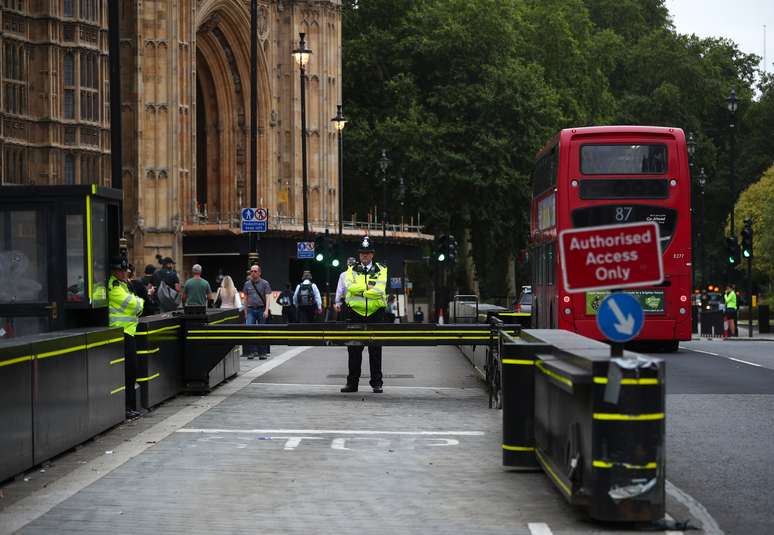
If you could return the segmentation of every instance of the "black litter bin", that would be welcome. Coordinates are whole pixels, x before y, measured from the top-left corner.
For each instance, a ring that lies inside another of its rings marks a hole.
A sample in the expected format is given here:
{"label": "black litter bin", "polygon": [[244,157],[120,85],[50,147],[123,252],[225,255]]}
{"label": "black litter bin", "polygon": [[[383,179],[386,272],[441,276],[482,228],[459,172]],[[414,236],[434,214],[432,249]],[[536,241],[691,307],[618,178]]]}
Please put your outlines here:
{"label": "black litter bin", "polygon": [[759,333],[763,334],[771,332],[770,327],[770,309],[769,305],[758,305],[758,313]]}

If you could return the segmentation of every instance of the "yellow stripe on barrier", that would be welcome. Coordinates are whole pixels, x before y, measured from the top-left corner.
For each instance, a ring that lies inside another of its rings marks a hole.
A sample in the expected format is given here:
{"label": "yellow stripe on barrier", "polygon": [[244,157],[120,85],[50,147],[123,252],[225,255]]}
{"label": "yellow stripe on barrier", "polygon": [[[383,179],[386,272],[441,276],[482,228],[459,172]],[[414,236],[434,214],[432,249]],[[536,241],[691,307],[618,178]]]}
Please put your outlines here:
{"label": "yellow stripe on barrier", "polygon": [[509,451],[526,452],[534,452],[536,448],[532,447],[516,446],[505,445],[507,444],[502,444],[502,449]]}
{"label": "yellow stripe on barrier", "polygon": [[[416,334],[436,334],[440,335],[455,334],[470,334],[481,335],[485,333],[489,335],[489,330],[485,329],[455,330],[409,330],[405,331],[385,330],[367,330],[353,329],[352,331],[334,330],[336,331],[316,330],[305,331],[299,330],[283,330],[227,329],[202,329],[200,330],[189,330],[188,334],[249,334],[253,333],[272,334],[311,334],[319,336],[326,336],[326,333],[331,333],[342,334],[348,332],[364,332],[376,334],[387,334],[409,336]],[[515,334],[515,331],[502,331],[511,334]]]}
{"label": "yellow stripe on barrier", "polygon": [[6,366],[14,364],[33,360],[34,357],[31,355],[26,355],[28,356],[24,356],[11,359],[0,362],[0,367]]}
{"label": "yellow stripe on barrier", "polygon": [[665,417],[665,413],[640,414],[632,415],[612,413],[593,413],[593,419],[607,421],[652,421],[663,420]]}
{"label": "yellow stripe on barrier", "polygon": [[110,394],[113,395],[117,393],[125,390],[125,386],[122,386],[110,391]]}
{"label": "yellow stripe on barrier", "polygon": [[533,360],[517,359],[503,359],[500,361],[504,364],[521,365],[534,365],[535,361]]}
{"label": "yellow stripe on barrier", "polygon": [[519,317],[530,317],[532,313],[519,313],[513,312],[511,313],[497,313],[498,316]]}
{"label": "yellow stripe on barrier", "polygon": [[123,362],[125,361],[125,357],[120,357],[122,358],[115,359],[110,361],[110,365],[119,364],[117,363]]}
{"label": "yellow stripe on barrier", "polygon": [[182,326],[178,325],[172,325],[174,326],[170,326],[157,329],[149,331],[143,331],[145,332],[138,331],[137,330],[136,335],[141,335],[145,336],[153,334],[170,330],[174,330],[179,328]]}
{"label": "yellow stripe on barrier", "polygon": [[547,462],[546,462],[538,448],[536,448],[535,451],[537,457],[543,467],[549,474],[554,481],[567,495],[567,496],[571,496],[571,490],[557,475]]}
{"label": "yellow stripe on barrier", "polygon": [[124,337],[119,337],[121,338],[116,338],[87,344],[87,349],[98,347],[124,341]]}
{"label": "yellow stripe on barrier", "polygon": [[69,353],[88,348],[85,344],[84,345],[74,346],[71,347],[44,353],[36,354],[35,357],[37,359],[42,359]]}
{"label": "yellow stripe on barrier", "polygon": [[558,374],[550,370],[546,369],[542,362],[538,361],[536,365],[540,371],[558,381],[571,387],[573,387],[573,382],[569,379]]}
{"label": "yellow stripe on barrier", "polygon": [[608,469],[612,468],[615,466],[622,467],[627,469],[636,470],[653,470],[657,469],[657,462],[650,462],[644,465],[638,465],[627,463],[614,463],[603,461],[598,460],[594,460],[592,463],[593,467],[597,468]]}
{"label": "yellow stripe on barrier", "polygon": [[145,382],[150,381],[160,376],[160,373],[157,373],[149,377],[139,378],[136,379],[137,382]]}
{"label": "yellow stripe on barrier", "polygon": [[138,350],[135,352],[139,355],[144,354],[151,354],[156,353],[160,351],[160,347],[156,347],[156,348],[144,350]]}
{"label": "yellow stripe on barrier", "polygon": [[343,336],[339,337],[325,336],[247,336],[188,336],[186,340],[316,340],[320,339],[329,340],[370,340],[393,341],[439,340],[463,341],[470,340],[488,340],[488,336],[470,336],[440,337],[390,337],[368,336]]}
{"label": "yellow stripe on barrier", "polygon": [[234,319],[237,319],[241,316],[237,315],[233,315],[235,316],[229,316],[225,318],[215,321],[209,323],[209,325],[213,325],[222,323],[226,321]]}
{"label": "yellow stripe on barrier", "polygon": [[[621,385],[636,385],[641,386],[652,385],[656,385],[660,384],[659,380],[655,378],[629,379],[625,378],[621,380]],[[608,384],[608,377],[603,377],[595,376],[593,380],[594,384]]]}

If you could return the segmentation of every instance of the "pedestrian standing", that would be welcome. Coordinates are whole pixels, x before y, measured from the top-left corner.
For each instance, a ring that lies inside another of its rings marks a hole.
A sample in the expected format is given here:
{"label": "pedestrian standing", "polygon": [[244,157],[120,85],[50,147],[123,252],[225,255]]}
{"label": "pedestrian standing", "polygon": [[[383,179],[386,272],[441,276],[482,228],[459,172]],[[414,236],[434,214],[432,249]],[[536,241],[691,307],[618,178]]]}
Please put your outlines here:
{"label": "pedestrian standing", "polygon": [[186,281],[183,287],[182,294],[182,301],[185,306],[207,306],[208,300],[212,300],[212,292],[211,287],[208,281],[202,277],[202,266],[195,263],[192,267],[192,272],[193,276]]}
{"label": "pedestrian standing", "polygon": [[141,279],[137,278],[134,266],[129,263],[127,273],[127,284],[130,291],[132,293],[143,300],[144,305],[142,315],[143,317],[153,314],[152,306],[149,306],[150,300],[150,296],[153,292],[153,287],[148,288]]}
{"label": "pedestrian standing", "polygon": [[322,302],[320,293],[317,285],[313,282],[311,272],[309,271],[304,271],[302,277],[302,282],[297,286],[293,295],[293,303],[296,308],[297,314],[297,319],[299,323],[310,323],[315,321],[315,314],[322,314]]}
{"label": "pedestrian standing", "polygon": [[[254,264],[250,269],[249,276],[244,284],[243,291],[245,296],[246,316],[246,325],[266,324],[269,316],[269,301],[272,289],[269,282],[261,277],[262,273],[260,265]],[[246,346],[245,350],[248,355],[248,359],[252,360],[256,355],[262,360],[268,358],[268,354],[270,350],[269,345],[260,345],[256,346]]]}
{"label": "pedestrian standing", "polygon": [[145,266],[143,278],[142,276],[141,281],[148,291],[149,299],[145,301],[143,315],[153,315],[159,313],[159,307],[157,298],[155,294],[156,288],[153,283],[154,275],[157,269],[151,263]]}
{"label": "pedestrian standing", "polygon": [[111,258],[110,263],[111,274],[108,281],[109,326],[122,328],[124,335],[124,350],[125,392],[126,418],[135,418],[141,414],[137,412],[135,387],[137,371],[135,334],[139,318],[143,310],[144,304],[143,300],[130,292],[127,281],[128,262],[120,256]]}
{"label": "pedestrian standing", "polygon": [[242,310],[242,304],[240,295],[230,276],[226,275],[222,278],[221,284],[217,291],[215,302],[216,306],[222,309],[236,309],[240,311]]}
{"label": "pedestrian standing", "polygon": [[[387,267],[374,262],[374,249],[369,236],[364,236],[358,251],[360,263],[349,268],[344,281],[347,288],[346,301],[349,311],[349,321],[356,323],[383,323],[385,319],[387,272]],[[348,356],[348,373],[346,385],[342,388],[340,392],[357,392],[361,373],[363,346],[347,346]],[[382,346],[377,344],[369,344],[370,384],[374,393],[383,393],[382,356]]]}
{"label": "pedestrian standing", "polygon": [[174,267],[176,262],[170,257],[166,257],[161,260],[162,268],[158,270],[154,273],[154,285],[161,312],[168,312],[176,310],[180,304],[180,295],[181,287],[178,275]]}
{"label": "pedestrian standing", "polygon": [[732,285],[730,284],[726,286],[724,296],[725,307],[724,338],[728,338],[730,336],[735,336],[736,332],[736,327],[735,323],[737,318],[737,298],[736,293]]}

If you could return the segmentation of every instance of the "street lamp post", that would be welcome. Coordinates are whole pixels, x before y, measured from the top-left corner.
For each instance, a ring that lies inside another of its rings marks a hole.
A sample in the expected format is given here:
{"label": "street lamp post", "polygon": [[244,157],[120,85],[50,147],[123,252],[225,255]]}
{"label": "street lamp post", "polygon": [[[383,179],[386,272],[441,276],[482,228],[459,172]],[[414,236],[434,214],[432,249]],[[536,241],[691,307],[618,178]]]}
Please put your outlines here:
{"label": "street lamp post", "polygon": [[301,110],[301,139],[302,161],[302,183],[303,205],[303,225],[304,241],[308,241],[309,235],[308,206],[307,148],[306,109],[306,100],[305,96],[306,82],[305,68],[309,61],[313,50],[306,48],[305,37],[305,33],[300,32],[299,48],[293,50],[292,54],[300,66]]}
{"label": "street lamp post", "polygon": [[383,231],[383,238],[386,239],[387,204],[387,170],[390,164],[390,161],[386,154],[386,150],[382,149],[381,157],[379,161],[379,165],[382,173],[383,199],[382,227]]}
{"label": "street lamp post", "polygon": [[341,241],[343,232],[343,214],[344,210],[343,199],[343,156],[342,133],[347,121],[346,120],[342,113],[342,105],[337,105],[337,113],[335,117],[331,119],[337,131],[338,145],[338,185],[339,223],[338,227],[339,241]]}
{"label": "street lamp post", "polygon": [[[689,132],[687,136],[687,150],[689,158],[690,178],[692,182],[694,172],[694,168],[696,148],[697,144],[693,132]],[[694,200],[696,195],[693,192],[693,188],[691,188],[691,207],[690,211],[691,215],[691,223],[692,227],[695,226],[696,221],[695,206]],[[694,286],[696,286],[695,279],[695,263],[692,258],[691,265],[691,281]],[[692,251],[695,251],[696,240],[694,236],[692,239]]]}
{"label": "street lamp post", "polygon": [[735,236],[734,221],[734,207],[736,198],[735,189],[735,116],[738,107],[738,103],[735,88],[732,88],[730,95],[726,100],[728,109],[731,114],[730,125],[729,123],[730,133],[730,183],[729,188],[732,202],[730,216],[730,235]]}
{"label": "street lamp post", "polygon": [[704,197],[706,181],[707,178],[703,167],[699,172],[698,180],[700,197],[700,215],[699,238],[698,242],[701,244],[701,254],[700,259],[701,263],[700,267],[701,273],[701,289],[705,287],[707,278],[706,275],[705,252],[704,231]]}

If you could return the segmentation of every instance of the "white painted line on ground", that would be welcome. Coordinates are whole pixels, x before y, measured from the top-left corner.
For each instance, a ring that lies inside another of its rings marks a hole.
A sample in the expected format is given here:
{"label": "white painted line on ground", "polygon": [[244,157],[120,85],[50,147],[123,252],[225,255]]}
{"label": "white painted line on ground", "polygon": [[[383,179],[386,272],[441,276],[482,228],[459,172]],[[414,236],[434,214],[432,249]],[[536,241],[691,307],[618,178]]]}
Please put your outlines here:
{"label": "white painted line on ground", "polygon": [[286,434],[318,435],[322,434],[345,435],[387,435],[410,436],[482,436],[486,433],[482,431],[394,431],[372,430],[327,430],[297,429],[208,429],[182,428],[175,431],[179,433],[212,434],[225,434],[229,433],[240,434],[277,435]]}
{"label": "white painted line on ground", "polygon": [[[341,385],[323,384],[286,383],[255,382],[250,385],[253,386],[276,386],[299,387],[333,388],[337,390],[341,388]],[[473,391],[478,389],[470,388],[438,387],[430,386],[396,386],[386,385],[384,389],[401,389],[446,390],[469,390]],[[368,392],[369,387],[364,387],[364,392]]]}
{"label": "white painted line on ground", "polygon": [[256,378],[265,374],[311,347],[305,346],[292,349],[248,371],[225,384],[209,395],[201,398],[196,404],[189,405],[113,450],[113,454],[99,457],[81,466],[69,474],[50,484],[46,488],[11,505],[0,512],[0,535],[10,534],[22,528],[72,496],[162,440],[210,409],[216,406],[249,384]]}
{"label": "white painted line on ground", "polygon": [[732,357],[727,357],[727,358],[733,361],[753,366],[758,367],[763,367],[762,365],[739,359]]}
{"label": "white painted line on ground", "polygon": [[721,356],[719,354],[697,349],[688,348],[681,346],[680,346],[682,350],[683,349],[688,351],[701,353],[713,356]]}
{"label": "white painted line on ground", "polygon": [[553,535],[553,533],[546,523],[528,523],[528,527],[532,535]]}
{"label": "white painted line on ground", "polygon": [[717,523],[704,506],[692,497],[677,487],[667,480],[665,484],[666,493],[685,506],[689,510],[690,514],[700,522],[705,535],[723,535],[723,532]]}
{"label": "white painted line on ground", "polygon": [[710,352],[696,349],[682,348],[689,351],[696,352],[726,359],[745,364],[757,367],[763,367],[762,365],[733,357]]}

